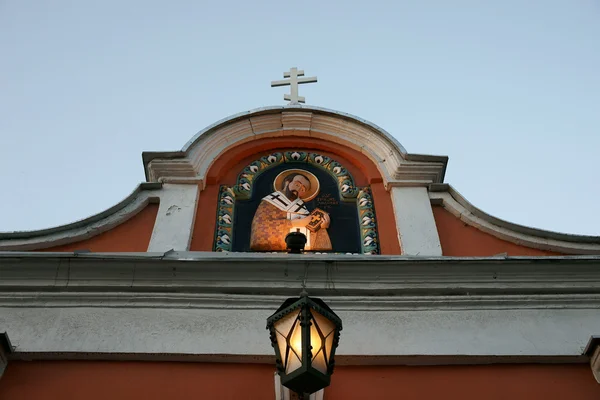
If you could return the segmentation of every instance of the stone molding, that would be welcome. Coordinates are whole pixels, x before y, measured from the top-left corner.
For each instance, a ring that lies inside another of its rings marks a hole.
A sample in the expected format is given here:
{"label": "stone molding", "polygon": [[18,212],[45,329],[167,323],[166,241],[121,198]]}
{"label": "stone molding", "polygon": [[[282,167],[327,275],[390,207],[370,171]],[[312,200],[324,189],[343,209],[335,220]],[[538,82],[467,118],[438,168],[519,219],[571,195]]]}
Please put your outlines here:
{"label": "stone molding", "polygon": [[0,233],[0,251],[18,251],[37,250],[84,240],[109,230],[123,223],[144,209],[150,203],[156,203],[160,202],[162,183],[142,183],[126,198],[114,206],[100,213],[72,223],[48,229],[28,231],[4,232]]}
{"label": "stone molding", "polygon": [[[501,296],[487,300],[500,303],[500,298],[510,301],[512,296],[522,295],[521,300],[537,302],[548,300],[565,304],[590,301],[594,303],[600,293],[600,256],[522,257],[494,257],[482,258],[309,254],[304,255],[195,252],[172,252],[164,253],[38,253],[12,252],[0,253],[0,292],[14,292],[56,290],[91,292],[151,292],[274,296],[296,296],[305,278],[308,291],[314,296],[325,296],[333,301],[341,296],[379,296],[362,302],[384,305],[387,296],[392,296],[392,307],[402,307],[402,301],[410,306],[411,296],[419,296],[422,304],[435,302],[435,298],[453,304],[445,296],[468,296],[456,298],[456,305],[471,301],[488,308],[491,303],[476,296]],[[348,305],[356,299],[347,298]]]}
{"label": "stone molding", "polygon": [[[47,291],[33,284],[30,291],[14,291],[0,292],[0,307],[31,308],[76,308],[85,307],[153,309],[161,308],[210,309],[267,310],[276,310],[288,296],[282,295],[266,295],[211,293],[197,293],[189,292],[183,293],[120,291],[85,291],[85,288],[79,288],[80,291],[61,291],[57,292]],[[332,293],[319,296],[337,311],[416,311],[439,310],[505,310],[524,309],[529,310],[568,309],[600,309],[600,293],[584,294],[534,294],[432,295],[386,296],[358,296],[338,295]]]}
{"label": "stone molding", "polygon": [[600,236],[594,236],[567,234],[532,228],[508,222],[492,216],[479,209],[470,203],[451,186],[446,184],[431,185],[429,189],[429,197],[432,203],[441,205],[448,211],[465,223],[498,238],[519,245],[538,249],[570,254],[600,254]]}
{"label": "stone molding", "polygon": [[205,182],[207,172],[214,161],[227,150],[244,143],[264,138],[275,137],[304,136],[323,139],[344,145],[361,152],[371,159],[379,169],[386,185],[426,186],[431,183],[439,183],[443,182],[448,157],[408,154],[404,148],[388,133],[376,125],[352,115],[318,107],[295,105],[266,107],[234,115],[212,124],[193,137],[180,152],[143,152],[143,158],[147,181],[152,182],[169,182],[173,179],[198,179]]}

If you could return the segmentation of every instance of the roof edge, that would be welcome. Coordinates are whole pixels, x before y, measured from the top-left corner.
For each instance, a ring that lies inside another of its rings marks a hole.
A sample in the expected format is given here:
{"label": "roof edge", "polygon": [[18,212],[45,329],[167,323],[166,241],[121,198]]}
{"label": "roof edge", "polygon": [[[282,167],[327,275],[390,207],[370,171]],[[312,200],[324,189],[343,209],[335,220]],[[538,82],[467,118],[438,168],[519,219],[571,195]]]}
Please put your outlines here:
{"label": "roof edge", "polygon": [[496,225],[522,233],[547,239],[552,239],[577,243],[587,243],[600,244],[600,236],[572,234],[535,228],[510,222],[496,217],[483,211],[471,203],[451,185],[448,185],[450,193],[454,199],[475,215]]}
{"label": "roof edge", "polygon": [[62,232],[83,227],[106,218],[116,213],[124,208],[128,205],[138,196],[140,192],[148,190],[156,190],[162,188],[162,183],[152,182],[142,182],[128,196],[118,203],[107,209],[101,212],[80,220],[54,227],[36,230],[24,231],[0,232],[0,240],[22,239],[26,239],[39,237]]}
{"label": "roof edge", "polygon": [[466,223],[482,231],[504,240],[528,247],[565,253],[586,254],[600,254],[600,236],[570,234],[535,228],[509,222],[491,215],[476,207],[449,184],[434,184],[429,186],[430,198],[433,204],[441,204],[447,210]]}

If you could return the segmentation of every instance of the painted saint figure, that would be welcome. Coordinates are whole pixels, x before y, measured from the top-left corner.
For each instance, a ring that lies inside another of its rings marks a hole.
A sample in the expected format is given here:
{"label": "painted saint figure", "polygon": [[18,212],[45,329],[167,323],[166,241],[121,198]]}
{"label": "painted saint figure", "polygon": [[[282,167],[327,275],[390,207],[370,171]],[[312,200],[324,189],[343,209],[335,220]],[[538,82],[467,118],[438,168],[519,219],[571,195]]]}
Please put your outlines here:
{"label": "painted saint figure", "polygon": [[253,218],[251,228],[250,248],[254,251],[286,251],[285,237],[289,232],[299,230],[306,235],[307,239],[305,250],[320,251],[332,250],[331,242],[327,230],[330,224],[329,214],[321,210],[309,212],[304,203],[316,197],[319,191],[319,181],[312,173],[299,169],[292,169],[281,172],[275,179],[274,184],[275,192],[264,197],[257,209]]}

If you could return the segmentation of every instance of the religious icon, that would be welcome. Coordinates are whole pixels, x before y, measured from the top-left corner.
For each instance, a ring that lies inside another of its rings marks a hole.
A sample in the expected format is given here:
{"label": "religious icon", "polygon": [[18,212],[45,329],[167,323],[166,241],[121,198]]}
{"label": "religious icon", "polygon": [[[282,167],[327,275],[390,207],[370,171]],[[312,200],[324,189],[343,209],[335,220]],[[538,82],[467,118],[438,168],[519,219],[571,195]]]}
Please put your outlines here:
{"label": "religious icon", "polygon": [[252,220],[250,240],[250,248],[254,251],[286,251],[285,236],[290,232],[298,230],[306,235],[307,239],[306,250],[319,251],[325,251],[332,250],[332,245],[327,230],[330,224],[330,218],[328,213],[318,208],[309,212],[305,204],[313,199],[318,195],[320,187],[318,178],[310,172],[302,169],[289,169],[280,173],[274,180],[274,192],[264,197],[257,208]]}

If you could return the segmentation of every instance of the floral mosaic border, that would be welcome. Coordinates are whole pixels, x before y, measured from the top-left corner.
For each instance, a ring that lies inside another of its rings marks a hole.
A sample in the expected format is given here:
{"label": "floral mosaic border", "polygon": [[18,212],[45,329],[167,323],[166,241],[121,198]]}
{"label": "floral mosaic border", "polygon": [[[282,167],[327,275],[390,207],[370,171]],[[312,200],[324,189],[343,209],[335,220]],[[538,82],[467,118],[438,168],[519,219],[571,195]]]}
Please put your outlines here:
{"label": "floral mosaic border", "polygon": [[233,242],[233,227],[234,221],[235,201],[236,195],[233,189],[227,186],[221,185],[219,191],[216,226],[213,250],[218,252],[227,251],[231,251]]}
{"label": "floral mosaic border", "polygon": [[360,189],[357,198],[357,206],[361,237],[362,254],[380,254],[379,241],[376,218],[371,190],[368,186]]}

